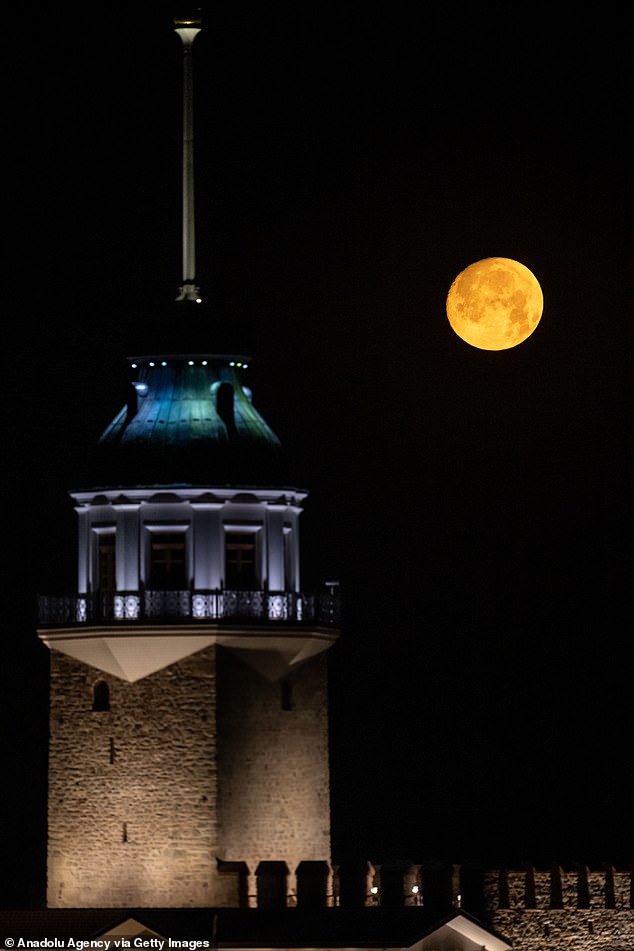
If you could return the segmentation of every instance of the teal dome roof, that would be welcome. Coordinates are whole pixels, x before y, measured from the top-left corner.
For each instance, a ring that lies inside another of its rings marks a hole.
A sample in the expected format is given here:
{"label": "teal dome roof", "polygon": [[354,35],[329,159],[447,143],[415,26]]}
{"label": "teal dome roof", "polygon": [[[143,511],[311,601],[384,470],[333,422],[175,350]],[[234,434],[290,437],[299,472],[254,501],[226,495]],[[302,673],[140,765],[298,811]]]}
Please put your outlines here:
{"label": "teal dome roof", "polygon": [[96,457],[98,467],[94,473],[101,485],[154,485],[177,484],[212,485],[276,485],[287,476],[285,459],[280,441],[253,405],[250,392],[243,382],[243,374],[249,363],[248,357],[205,354],[128,357],[133,374],[131,399],[112,420],[100,437]]}

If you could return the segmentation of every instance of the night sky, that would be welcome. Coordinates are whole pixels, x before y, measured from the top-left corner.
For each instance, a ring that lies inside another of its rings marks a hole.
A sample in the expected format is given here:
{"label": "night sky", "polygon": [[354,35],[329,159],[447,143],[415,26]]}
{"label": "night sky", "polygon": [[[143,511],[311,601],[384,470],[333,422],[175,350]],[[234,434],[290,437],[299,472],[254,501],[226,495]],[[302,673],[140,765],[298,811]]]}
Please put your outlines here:
{"label": "night sky", "polygon": [[[344,605],[343,636],[331,652],[333,856],[488,862],[627,864],[634,855],[632,819],[631,504],[631,72],[623,9],[604,7],[556,24],[527,5],[493,4],[467,11],[347,4],[210,4],[194,48],[195,168],[198,281],[205,301],[172,319],[181,273],[182,46],[172,27],[173,5],[107,5],[85,17],[85,6],[72,5],[5,34],[16,173],[9,183],[8,237],[16,257],[4,281],[13,333],[5,329],[5,556],[8,560],[3,663],[3,903],[43,901],[48,653],[35,636],[35,594],[74,590],[76,519],[66,492],[76,485],[83,454],[124,403],[129,385],[127,355],[167,351],[250,353],[254,403],[293,456],[297,484],[310,490],[303,518],[303,583],[308,589],[339,579]],[[459,340],[445,318],[445,298],[453,279],[470,263],[489,256],[513,257],[534,271],[544,292],[544,315],[534,335],[514,350],[485,353]]]}

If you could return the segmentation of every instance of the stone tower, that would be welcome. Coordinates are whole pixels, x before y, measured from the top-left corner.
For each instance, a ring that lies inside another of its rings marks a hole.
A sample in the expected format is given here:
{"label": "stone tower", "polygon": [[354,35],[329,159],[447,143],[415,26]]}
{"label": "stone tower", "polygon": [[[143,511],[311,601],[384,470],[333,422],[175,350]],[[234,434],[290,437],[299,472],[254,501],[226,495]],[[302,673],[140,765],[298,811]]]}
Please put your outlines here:
{"label": "stone tower", "polygon": [[[39,637],[50,650],[50,707],[47,905],[52,908],[287,905],[293,901],[326,903],[331,872],[328,746],[327,650],[337,638],[337,616],[332,595],[304,593],[300,579],[299,522],[306,491],[287,483],[283,447],[255,407],[245,380],[248,357],[199,352],[129,357],[132,398],[113,419],[95,447],[93,475],[81,489],[70,492],[78,521],[77,594],[40,598]],[[193,177],[190,57],[199,22],[176,22],[185,55],[183,163],[183,285],[173,306],[191,311],[199,298],[193,263]]]}

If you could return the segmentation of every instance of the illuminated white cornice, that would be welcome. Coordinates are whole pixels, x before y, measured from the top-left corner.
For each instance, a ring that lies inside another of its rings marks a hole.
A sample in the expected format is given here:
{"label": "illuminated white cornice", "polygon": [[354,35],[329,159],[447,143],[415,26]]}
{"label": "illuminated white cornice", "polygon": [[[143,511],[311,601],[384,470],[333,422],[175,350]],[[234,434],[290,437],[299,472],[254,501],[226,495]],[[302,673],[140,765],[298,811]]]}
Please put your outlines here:
{"label": "illuminated white cornice", "polygon": [[337,640],[338,632],[333,629],[292,626],[279,630],[251,625],[216,625],[203,622],[191,624],[120,624],[105,626],[85,626],[38,630],[38,636],[49,649],[61,652],[83,663],[128,682],[136,682],[211,645],[216,644],[239,653],[240,657],[266,679],[272,682],[279,680],[311,658],[325,651]]}
{"label": "illuminated white cornice", "polygon": [[77,509],[101,505],[109,505],[116,509],[133,508],[143,503],[189,502],[193,504],[238,503],[242,504],[261,503],[283,507],[300,506],[309,493],[305,490],[288,487],[256,487],[250,486],[212,487],[184,487],[171,486],[135,487],[96,489],[69,492],[70,496],[77,504]]}

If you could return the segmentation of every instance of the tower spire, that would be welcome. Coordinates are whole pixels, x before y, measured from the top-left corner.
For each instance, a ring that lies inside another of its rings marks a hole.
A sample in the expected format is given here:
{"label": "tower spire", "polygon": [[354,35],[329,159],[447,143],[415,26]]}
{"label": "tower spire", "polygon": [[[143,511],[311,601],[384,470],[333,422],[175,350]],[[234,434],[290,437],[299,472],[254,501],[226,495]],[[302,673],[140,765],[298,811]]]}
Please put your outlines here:
{"label": "tower spire", "polygon": [[195,260],[194,180],[193,129],[193,103],[192,48],[195,37],[201,31],[202,21],[200,16],[174,17],[174,28],[182,40],[184,57],[183,88],[183,178],[182,182],[183,204],[182,229],[182,283],[176,301],[192,301],[200,303],[200,292],[195,283],[196,271]]}

